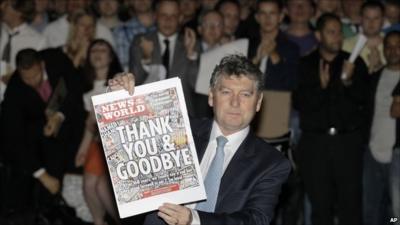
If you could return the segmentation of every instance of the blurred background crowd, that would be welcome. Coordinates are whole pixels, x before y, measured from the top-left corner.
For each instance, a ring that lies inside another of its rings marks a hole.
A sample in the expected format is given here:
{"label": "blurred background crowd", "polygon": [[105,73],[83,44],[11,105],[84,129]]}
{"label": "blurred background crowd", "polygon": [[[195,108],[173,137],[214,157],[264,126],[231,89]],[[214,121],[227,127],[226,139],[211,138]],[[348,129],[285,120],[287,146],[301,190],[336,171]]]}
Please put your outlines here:
{"label": "blurred background crowd", "polygon": [[[298,224],[390,224],[394,217],[400,220],[400,123],[397,119],[400,115],[400,0],[148,0],[0,0],[0,77],[0,198],[0,224],[141,224],[142,216],[119,220],[94,117],[90,97],[106,91],[107,80],[122,71],[135,73],[136,85],[177,77],[181,79],[189,117],[212,117],[212,110],[208,105],[208,96],[194,92],[202,54],[239,39],[249,39],[248,57],[264,74],[264,90],[289,94],[288,106],[287,131],[283,136],[263,137],[291,159],[293,170],[283,189],[273,224],[293,225]],[[361,34],[368,40],[354,63],[347,60]],[[84,206],[74,206],[71,212],[65,203],[80,196]],[[80,211],[79,207],[86,207],[86,215]],[[69,195],[64,193],[70,187],[73,192]],[[65,213],[75,218],[66,218]]]}

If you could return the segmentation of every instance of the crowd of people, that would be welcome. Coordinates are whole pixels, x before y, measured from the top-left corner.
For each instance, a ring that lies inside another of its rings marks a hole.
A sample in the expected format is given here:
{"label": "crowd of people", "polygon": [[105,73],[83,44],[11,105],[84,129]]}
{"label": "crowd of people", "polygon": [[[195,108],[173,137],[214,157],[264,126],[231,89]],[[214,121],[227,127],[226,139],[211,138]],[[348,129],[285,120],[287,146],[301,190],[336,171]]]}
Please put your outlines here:
{"label": "crowd of people", "polygon": [[[229,59],[244,67],[236,67],[222,60],[218,74],[235,75],[230,82],[227,77],[217,78],[229,85],[246,85],[248,81],[262,82],[256,92],[273,91],[289,93],[291,97],[289,124],[291,160],[292,169],[279,197],[280,182],[286,180],[286,161],[278,173],[282,177],[277,181],[253,187],[260,193],[274,185],[271,199],[280,197],[273,217],[267,213],[268,220],[260,219],[249,209],[250,219],[241,214],[236,216],[244,221],[265,224],[335,224],[346,225],[369,224],[389,224],[392,217],[400,221],[400,1],[394,0],[0,0],[0,171],[0,209],[3,216],[19,213],[28,221],[33,219],[25,212],[40,211],[47,207],[60,192],[64,174],[77,172],[83,176],[83,193],[95,225],[123,224],[117,213],[91,103],[90,97],[105,92],[109,80],[122,71],[134,74],[135,86],[175,77],[181,78],[188,113],[191,118],[214,118],[219,125],[228,123],[217,106],[223,104],[212,80],[209,96],[197,93],[195,89],[202,54],[244,37],[249,40],[247,57]],[[207,217],[211,223],[236,223],[235,216],[215,217],[197,213],[197,223]],[[246,101],[253,103],[245,128],[260,109],[257,96],[251,91]],[[368,40],[355,61],[348,60],[361,35]],[[259,194],[259,199],[241,198],[244,209],[251,203],[258,207],[263,196]],[[164,214],[162,217],[167,224],[177,224]],[[261,156],[254,163],[272,156],[255,152]],[[156,222],[150,216],[145,223]],[[250,177],[259,175],[242,171]],[[266,202],[263,209],[271,210]],[[255,198],[254,190],[247,191]],[[260,71],[260,78],[254,68]]]}

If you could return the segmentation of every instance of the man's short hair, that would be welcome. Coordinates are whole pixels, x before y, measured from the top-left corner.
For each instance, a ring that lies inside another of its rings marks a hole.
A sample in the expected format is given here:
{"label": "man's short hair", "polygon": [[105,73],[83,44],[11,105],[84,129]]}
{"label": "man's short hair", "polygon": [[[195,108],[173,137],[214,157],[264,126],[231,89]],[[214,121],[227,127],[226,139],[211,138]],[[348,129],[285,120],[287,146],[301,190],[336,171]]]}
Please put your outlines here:
{"label": "man's short hair", "polygon": [[33,66],[39,63],[41,63],[42,59],[39,52],[33,49],[27,48],[29,49],[24,49],[18,52],[16,56],[16,66],[18,70],[22,69],[23,70],[29,69]]}
{"label": "man's short hair", "polygon": [[227,77],[235,76],[239,77],[240,76],[244,76],[256,82],[257,91],[261,91],[263,88],[263,77],[262,73],[257,66],[256,66],[246,57],[242,55],[232,54],[234,55],[229,55],[222,58],[219,64],[215,67],[210,80],[210,87],[214,89],[216,85],[221,76],[229,76]]}
{"label": "man's short hair", "polygon": [[383,17],[384,13],[384,10],[385,12],[384,6],[380,1],[373,0],[367,1],[362,4],[360,12],[362,16],[364,12],[367,9],[378,9],[381,13]]}
{"label": "man's short hair", "polygon": [[330,21],[336,21],[340,24],[341,24],[341,20],[336,14],[330,13],[325,13],[319,17],[316,24],[316,29],[317,31],[321,31],[325,28],[326,24]]}
{"label": "man's short hair", "polygon": [[156,1],[155,5],[155,9],[157,12],[161,4],[165,2],[169,2],[176,3],[178,6],[179,9],[179,4],[178,0],[159,0],[157,1]]}
{"label": "man's short hair", "polygon": [[208,15],[212,13],[218,14],[222,19],[223,17],[223,16],[219,11],[211,9],[207,9],[209,10],[206,10],[202,12],[201,13],[198,17],[198,25],[202,25],[204,21],[204,18]]}
{"label": "man's short hair", "polygon": [[264,3],[270,3],[275,4],[278,8],[281,13],[282,11],[284,6],[281,0],[260,0],[258,1],[257,2],[257,10],[259,9],[261,4]]}
{"label": "man's short hair", "polygon": [[394,30],[389,32],[385,35],[384,39],[383,44],[384,42],[384,46],[388,45],[387,44],[388,39],[393,36],[398,36],[400,39],[400,31],[396,30]]}
{"label": "man's short hair", "polygon": [[216,8],[216,10],[220,11],[223,5],[229,3],[234,4],[240,11],[241,6],[240,8],[240,2],[239,4],[238,0],[222,0],[218,2],[215,8]]}
{"label": "man's short hair", "polygon": [[20,12],[24,21],[29,22],[33,19],[35,12],[35,4],[33,0],[6,0],[14,10]]}

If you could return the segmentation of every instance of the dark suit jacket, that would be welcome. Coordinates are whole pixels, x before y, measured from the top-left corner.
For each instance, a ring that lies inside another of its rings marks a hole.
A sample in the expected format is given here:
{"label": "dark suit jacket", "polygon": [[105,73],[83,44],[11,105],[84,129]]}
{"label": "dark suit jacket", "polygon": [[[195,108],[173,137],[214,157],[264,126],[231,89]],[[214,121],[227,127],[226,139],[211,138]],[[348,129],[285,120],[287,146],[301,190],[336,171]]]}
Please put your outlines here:
{"label": "dark suit jacket", "polygon": [[[82,133],[79,129],[83,129],[84,115],[81,91],[78,78],[69,59],[61,51],[61,49],[49,49],[41,52],[49,82],[52,88],[54,95],[54,90],[61,77],[64,78],[67,90],[67,94],[64,100],[60,106],[60,111],[64,114],[65,119],[59,131],[57,138],[46,138],[43,134],[43,129],[46,122],[45,110],[47,105],[33,88],[25,84],[22,80],[19,73],[16,71],[9,82],[2,105],[1,122],[1,132],[4,140],[0,145],[7,161],[12,167],[22,170],[30,175],[35,171],[42,167],[46,168],[48,172],[53,173],[53,175],[61,175],[61,168],[66,169],[61,165],[69,160],[66,155],[72,148],[76,148],[80,141],[79,137]],[[49,164],[45,163],[46,160]]]}
{"label": "dark suit jacket", "polygon": [[[175,46],[174,51],[173,57],[168,76],[170,78],[174,77],[178,77],[182,80],[182,85],[189,114],[193,116],[194,110],[194,105],[193,101],[191,97],[193,93],[194,84],[196,80],[197,70],[197,60],[189,60],[186,56],[186,51],[183,42],[183,36],[178,35]],[[146,83],[149,75],[143,68],[141,61],[143,59],[143,55],[139,44],[142,37],[153,42],[154,44],[154,48],[152,56],[152,64],[158,64],[162,65],[162,55],[160,45],[158,38],[157,31],[144,34],[138,35],[131,44],[130,51],[129,70],[135,74],[136,84],[140,85]],[[152,78],[151,81],[155,81]]]}
{"label": "dark suit jacket", "polygon": [[[200,219],[202,225],[234,225],[250,225],[268,225],[272,219],[275,206],[277,204],[282,185],[286,180],[290,171],[290,165],[288,160],[278,151],[250,132],[241,145],[233,157],[225,171],[221,181],[220,188],[215,210],[215,213],[210,213],[198,211]],[[209,142],[212,121],[208,120],[200,120],[192,122],[191,126],[199,160],[201,161],[205,151]],[[160,224],[166,224],[159,218],[155,212],[146,217],[145,224],[149,225]]]}

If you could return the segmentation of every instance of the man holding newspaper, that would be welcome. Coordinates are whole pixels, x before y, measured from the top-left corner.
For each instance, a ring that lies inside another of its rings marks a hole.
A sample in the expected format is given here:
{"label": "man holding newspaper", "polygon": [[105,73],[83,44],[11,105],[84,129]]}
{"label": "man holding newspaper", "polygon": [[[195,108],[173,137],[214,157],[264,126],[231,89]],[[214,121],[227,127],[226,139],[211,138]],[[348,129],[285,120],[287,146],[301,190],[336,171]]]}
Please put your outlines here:
{"label": "man holding newspaper", "polygon": [[[161,205],[158,212],[149,214],[146,218],[145,224],[167,224],[171,225],[202,224],[270,224],[275,206],[278,201],[280,190],[290,171],[290,165],[283,155],[255,135],[250,130],[249,125],[255,114],[259,111],[262,100],[262,73],[245,56],[231,55],[223,58],[214,70],[210,81],[209,104],[213,109],[215,115],[213,120],[191,120],[191,126],[202,173],[204,180],[207,197],[206,201],[185,206],[168,203]],[[133,95],[135,80],[134,75],[125,73],[118,75],[108,82],[111,90],[126,89]]]}

